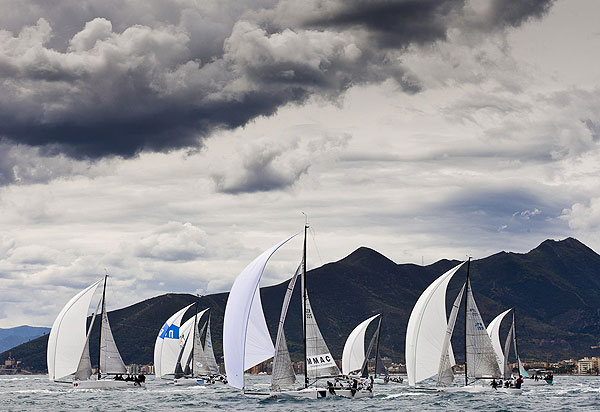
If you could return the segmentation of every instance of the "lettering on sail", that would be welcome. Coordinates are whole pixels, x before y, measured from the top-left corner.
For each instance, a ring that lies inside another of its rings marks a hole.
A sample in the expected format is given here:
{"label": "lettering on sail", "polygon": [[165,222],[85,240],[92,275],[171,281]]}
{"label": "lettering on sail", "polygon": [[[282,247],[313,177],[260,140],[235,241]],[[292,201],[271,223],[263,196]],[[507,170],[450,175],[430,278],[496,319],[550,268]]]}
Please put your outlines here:
{"label": "lettering on sail", "polygon": [[334,359],[330,353],[326,353],[324,354],[307,356],[306,360],[306,364],[310,367],[317,368],[335,366]]}

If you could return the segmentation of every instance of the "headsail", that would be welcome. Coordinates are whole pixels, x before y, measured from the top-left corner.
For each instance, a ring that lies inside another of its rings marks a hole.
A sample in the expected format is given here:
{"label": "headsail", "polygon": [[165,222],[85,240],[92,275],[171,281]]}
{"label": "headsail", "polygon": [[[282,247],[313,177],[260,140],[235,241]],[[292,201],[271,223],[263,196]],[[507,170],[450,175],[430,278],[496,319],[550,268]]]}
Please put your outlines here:
{"label": "headsail", "polygon": [[501,378],[500,370],[492,343],[474,299],[470,285],[470,281],[467,281],[466,308],[466,349],[467,371],[467,377],[472,378]]}
{"label": "headsail", "polygon": [[215,357],[212,344],[211,332],[210,323],[210,311],[209,314],[208,319],[206,323],[206,332],[204,346],[203,350],[204,354],[204,358],[210,374],[214,375],[218,373],[218,366]]}
{"label": "headsail", "polygon": [[406,365],[409,385],[413,386],[417,383],[438,374],[439,364],[447,328],[446,305],[446,291],[448,284],[452,277],[464,263],[464,261],[439,277],[421,294],[412,311],[408,323],[406,335]]}
{"label": "headsail", "polygon": [[237,277],[229,294],[224,316],[223,333],[223,348],[227,378],[230,385],[240,389],[244,389],[244,371],[257,364],[273,356],[275,351],[265,320],[260,297],[259,282],[267,262],[274,252],[293,237],[294,235],[265,251],[246,267]]}
{"label": "headsail", "polygon": [[273,361],[271,390],[279,390],[283,386],[288,386],[294,383],[296,379],[286,341],[285,337],[284,328],[285,321],[291,299],[296,282],[302,271],[303,264],[301,263],[288,285],[284,298],[281,311],[276,340],[275,353]]}
{"label": "headsail", "polygon": [[341,374],[324,340],[316,321],[308,296],[306,294],[305,301],[306,342],[306,369],[308,377],[314,379],[322,377],[329,377],[338,376]]}
{"label": "headsail", "polygon": [[454,364],[454,358],[451,352],[452,350],[450,345],[461,301],[465,290],[464,284],[456,299],[451,310],[446,331],[446,335],[444,341],[441,352],[441,357],[438,370],[438,379],[437,384],[438,386],[449,385],[453,382],[454,378],[452,367]]}
{"label": "headsail", "polygon": [[161,377],[174,374],[178,357],[181,349],[180,340],[180,327],[181,321],[185,313],[193,304],[192,303],[174,314],[167,320],[159,332],[155,344],[154,359],[155,373],[156,377]]}
{"label": "headsail", "polygon": [[360,323],[349,335],[344,346],[342,358],[342,373],[348,376],[351,372],[362,369],[366,357],[364,344],[366,331],[371,322],[381,315],[377,314]]}
{"label": "headsail", "polygon": [[87,342],[86,325],[87,315],[91,301],[95,292],[101,281],[99,280],[74,296],[62,309],[55,320],[49,335],[47,350],[47,362],[50,381],[59,380],[74,374],[77,370]]}
{"label": "headsail", "polygon": [[509,367],[508,360],[510,352],[510,346],[513,340],[514,326],[514,321],[510,328],[505,341],[504,349],[503,364],[501,370],[503,373],[504,379],[508,379],[511,376],[512,372],[511,368]]}
{"label": "headsail", "polygon": [[503,319],[512,309],[508,309],[497,316],[491,321],[487,328],[487,332],[491,339],[493,347],[497,357],[497,360],[500,370],[504,370],[504,354],[501,345],[499,335],[500,326]]}

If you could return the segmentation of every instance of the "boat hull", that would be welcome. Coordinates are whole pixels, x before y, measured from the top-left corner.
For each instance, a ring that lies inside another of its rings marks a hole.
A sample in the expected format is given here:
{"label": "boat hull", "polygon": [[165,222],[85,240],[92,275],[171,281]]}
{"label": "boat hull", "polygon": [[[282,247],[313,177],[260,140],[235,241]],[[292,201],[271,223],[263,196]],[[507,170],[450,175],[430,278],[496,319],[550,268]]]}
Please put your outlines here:
{"label": "boat hull", "polygon": [[352,389],[335,389],[331,392],[326,388],[307,388],[305,389],[276,392],[271,392],[268,398],[275,399],[317,399],[335,397],[351,398],[352,399],[369,398],[373,397],[373,392],[365,389],[357,390],[352,393]]}
{"label": "boat hull", "polygon": [[457,393],[461,392],[474,393],[496,393],[517,394],[521,394],[522,390],[523,389],[498,387],[497,390],[491,387],[476,385],[470,386],[453,387],[439,388],[438,391],[440,392]]}
{"label": "boat hull", "polygon": [[173,383],[178,386],[189,386],[208,385],[212,385],[218,382],[220,381],[217,381],[204,378],[179,378],[173,380]]}
{"label": "boat hull", "polygon": [[528,378],[523,380],[523,384],[526,386],[541,386],[552,385],[553,383],[553,381],[548,381],[541,379],[537,380]]}
{"label": "boat hull", "polygon": [[99,389],[122,388],[140,388],[145,387],[145,383],[143,383],[132,381],[117,380],[107,379],[103,379],[99,380],[95,380],[73,381],[73,387],[76,389]]}

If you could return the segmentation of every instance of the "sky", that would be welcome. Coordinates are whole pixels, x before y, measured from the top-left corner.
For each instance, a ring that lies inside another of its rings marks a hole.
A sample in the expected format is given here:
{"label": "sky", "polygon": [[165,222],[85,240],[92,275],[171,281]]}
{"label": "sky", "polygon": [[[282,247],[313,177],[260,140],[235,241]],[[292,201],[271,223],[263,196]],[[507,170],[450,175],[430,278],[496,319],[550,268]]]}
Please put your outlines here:
{"label": "sky", "polygon": [[[237,274],[262,251],[303,228],[305,212],[310,222],[308,268],[344,258],[362,245],[376,250],[398,263],[430,264],[440,259],[481,258],[500,251],[527,252],[546,239],[576,238],[600,252],[600,29],[597,23],[600,6],[596,0],[135,0],[0,0],[0,319],[0,328],[22,325],[50,326],[63,305],[76,293],[108,272],[110,276],[107,303],[110,311],[168,292],[205,294],[228,291]],[[273,256],[261,285],[276,284],[290,277],[302,256],[299,236]]]}

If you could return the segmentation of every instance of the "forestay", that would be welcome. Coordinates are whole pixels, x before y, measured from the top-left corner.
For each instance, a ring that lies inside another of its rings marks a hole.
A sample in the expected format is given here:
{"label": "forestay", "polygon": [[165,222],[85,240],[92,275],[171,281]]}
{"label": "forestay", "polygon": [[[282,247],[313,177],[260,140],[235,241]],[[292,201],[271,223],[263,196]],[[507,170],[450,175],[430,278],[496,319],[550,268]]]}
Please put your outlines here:
{"label": "forestay", "polygon": [[491,321],[487,328],[487,332],[490,337],[493,347],[497,357],[497,360],[500,370],[503,370],[504,366],[504,356],[499,336],[499,332],[501,323],[507,313],[513,309],[508,309],[497,316]]}
{"label": "forestay", "polygon": [[272,357],[275,350],[268,331],[261,303],[259,287],[260,278],[269,259],[276,250],[296,235],[293,235],[264,252],[248,265],[237,277],[229,294],[224,316],[223,333],[223,348],[227,378],[230,385],[240,389],[244,389],[244,371],[257,364]]}
{"label": "forestay", "polygon": [[74,374],[77,370],[78,366],[86,348],[87,337],[86,330],[86,325],[87,315],[91,301],[96,290],[101,281],[99,280],[74,296],[61,310],[54,322],[49,335],[47,350],[47,362],[50,381],[59,380]]}
{"label": "forestay", "polygon": [[340,372],[324,340],[316,321],[307,293],[305,291],[305,311],[306,333],[306,358],[307,374],[309,378],[317,379],[323,377],[332,377],[339,376]]}
{"label": "forestay", "polygon": [[[462,262],[439,277],[421,294],[412,311],[408,323],[406,335],[406,365],[409,385],[413,386],[418,382],[425,380],[437,374],[447,329],[446,304],[446,292],[448,284],[452,277],[465,262]],[[448,351],[450,355],[450,362],[455,363],[451,347]]]}
{"label": "forestay", "polygon": [[467,285],[466,326],[466,349],[467,371],[467,377],[476,379],[481,378],[500,378],[501,374],[496,355],[490,338],[487,333],[485,325],[475,302],[469,282]]}
{"label": "forestay", "polygon": [[453,355],[451,358],[451,349],[450,344],[462,298],[465,290],[465,286],[464,284],[456,299],[452,307],[448,322],[445,339],[442,348],[438,372],[438,379],[437,384],[438,386],[449,385],[453,382],[454,378],[452,367],[454,364],[454,360]]}
{"label": "forestay", "polygon": [[154,358],[155,372],[155,377],[163,377],[169,375],[174,375],[181,348],[180,341],[180,327],[181,321],[185,313],[193,304],[192,303],[177,312],[167,320],[159,332],[155,344]]}
{"label": "forestay", "polygon": [[303,270],[303,263],[301,263],[288,285],[282,306],[276,340],[275,353],[273,361],[271,390],[280,390],[282,387],[291,385],[295,383],[296,379],[286,341],[284,330],[285,321],[296,282]]}
{"label": "forestay", "polygon": [[373,320],[381,315],[377,314],[360,323],[349,335],[344,346],[342,358],[342,373],[349,376],[351,372],[359,370],[362,368],[366,357],[364,345],[365,339],[365,334],[368,327]]}

